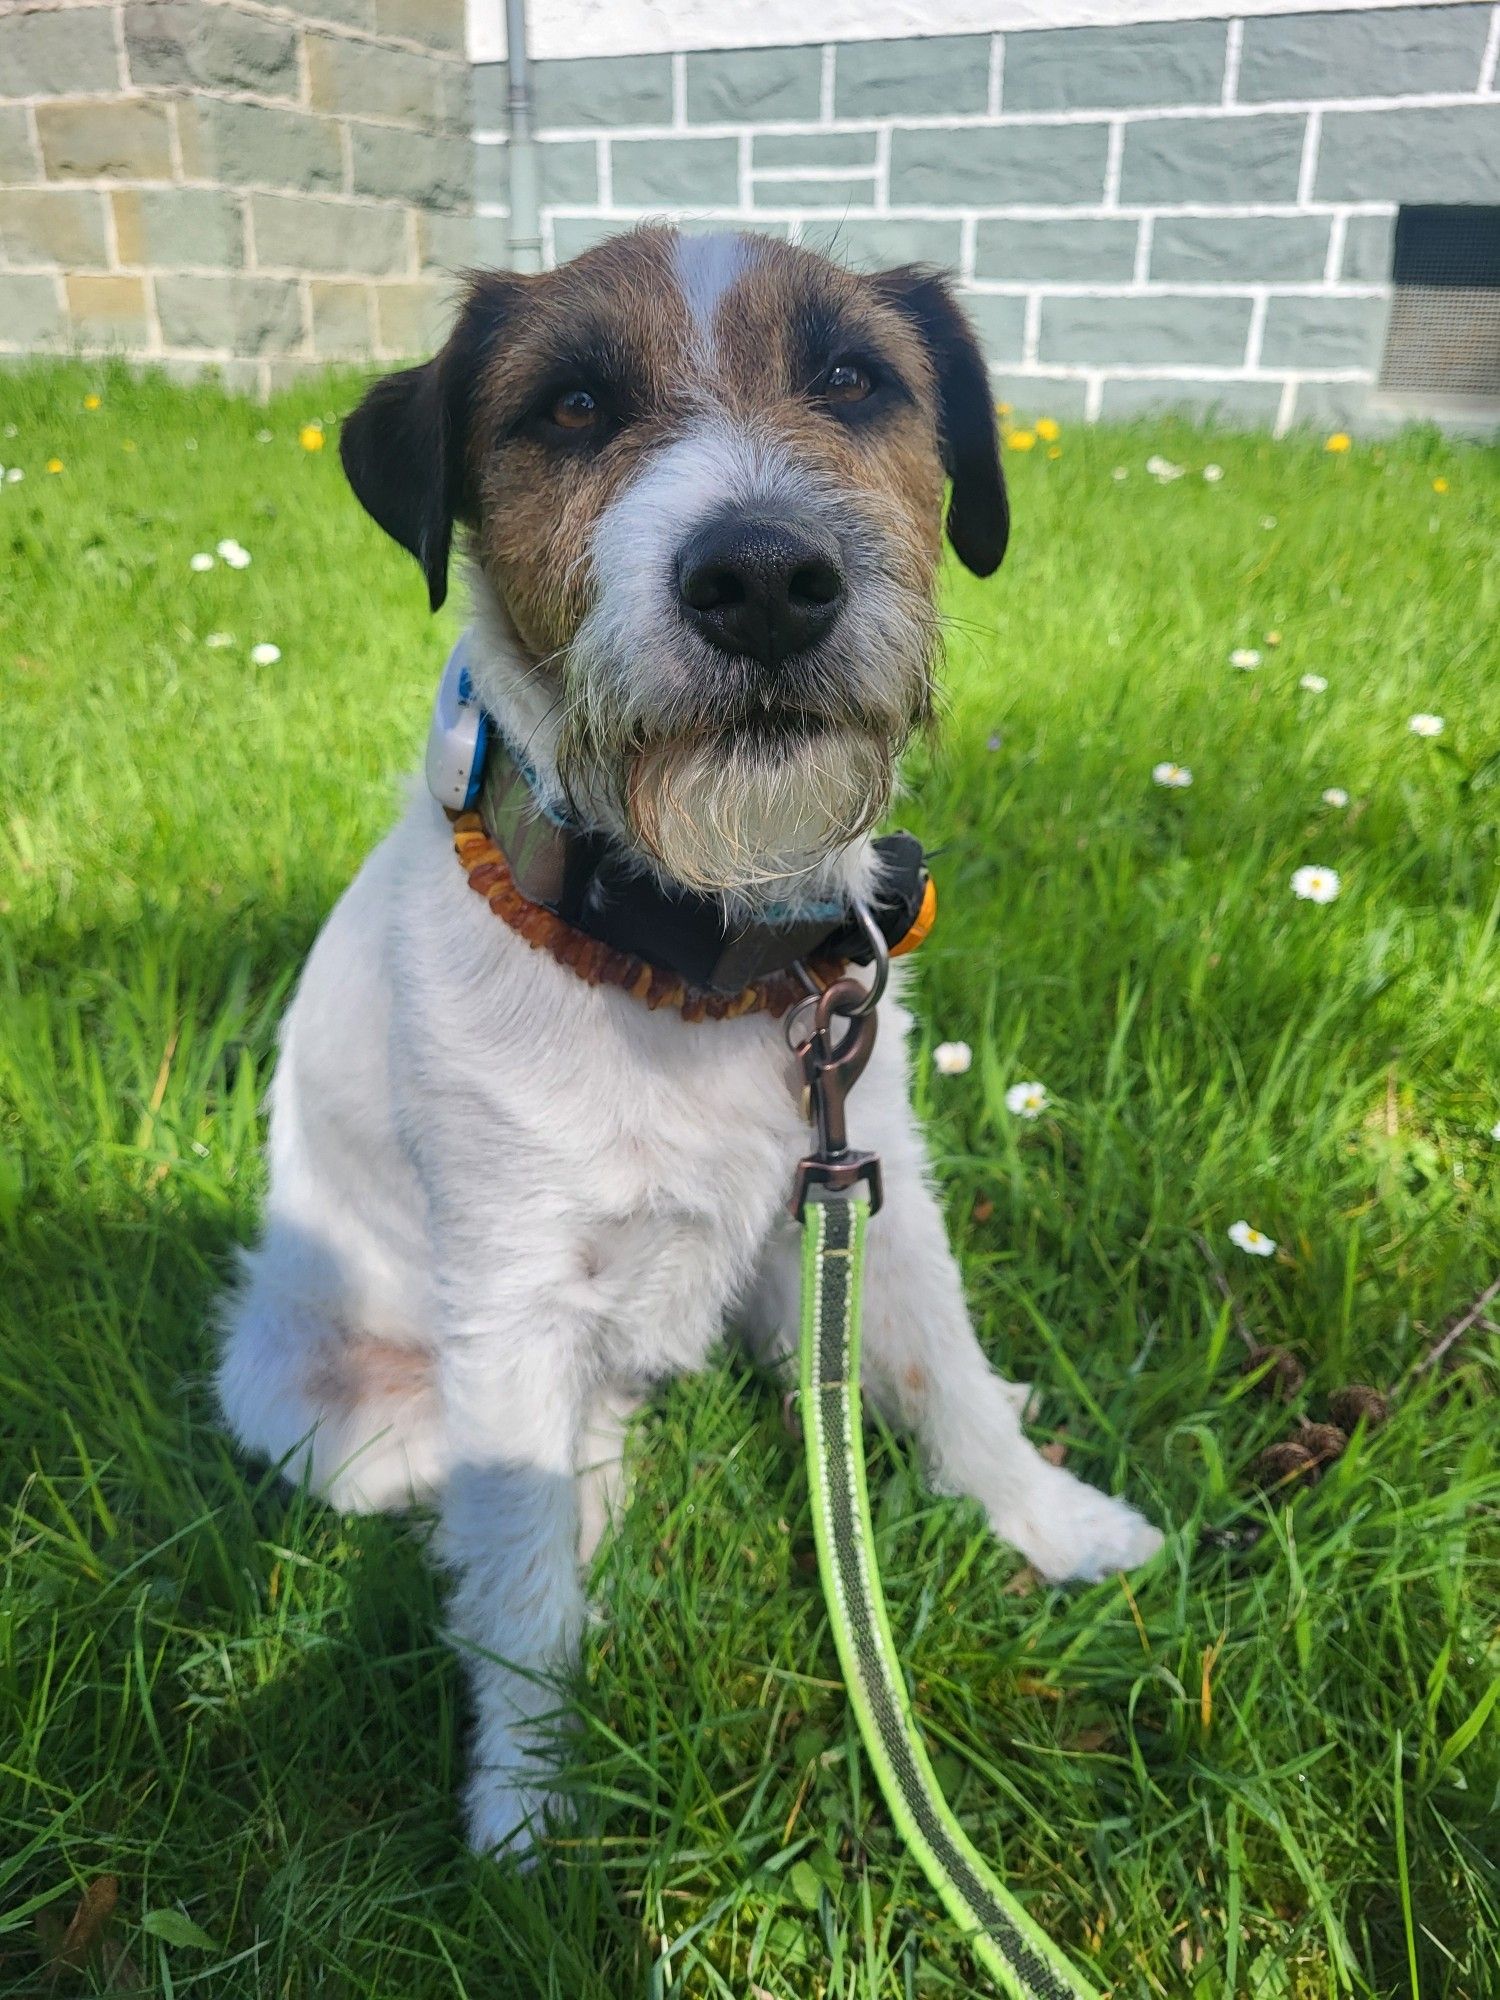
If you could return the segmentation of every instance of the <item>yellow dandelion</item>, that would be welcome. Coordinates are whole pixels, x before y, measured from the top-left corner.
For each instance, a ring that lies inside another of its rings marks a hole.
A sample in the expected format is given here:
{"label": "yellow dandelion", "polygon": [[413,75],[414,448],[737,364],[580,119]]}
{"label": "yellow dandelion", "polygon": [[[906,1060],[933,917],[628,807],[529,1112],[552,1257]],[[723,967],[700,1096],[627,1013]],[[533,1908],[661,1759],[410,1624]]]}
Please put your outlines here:
{"label": "yellow dandelion", "polygon": [[1060,458],[1062,454],[1062,450],[1059,444],[1050,446],[1047,455],[1050,460],[1055,460]]}
{"label": "yellow dandelion", "polygon": [[1280,630],[1269,630],[1264,635],[1264,643],[1269,647],[1273,648],[1281,644],[1282,636]]}
{"label": "yellow dandelion", "polygon": [[316,423],[306,423],[299,430],[299,442],[303,450],[309,452],[317,452],[322,450],[325,442],[324,433],[321,425]]}
{"label": "yellow dandelion", "polygon": [[1352,441],[1348,433],[1336,432],[1326,437],[1324,450],[1328,453],[1343,453],[1349,451]]}
{"label": "yellow dandelion", "polygon": [[1011,414],[1014,406],[1008,401],[1001,401],[996,404],[996,410],[999,415],[1004,416]]}
{"label": "yellow dandelion", "polygon": [[1041,417],[1036,421],[1035,430],[1038,437],[1050,443],[1056,440],[1060,434],[1060,427],[1056,420],[1049,417]]}
{"label": "yellow dandelion", "polygon": [[96,393],[91,392],[83,398],[83,407],[87,410],[92,411],[96,410],[101,406],[102,398]]}
{"label": "yellow dandelion", "polygon": [[122,441],[121,449],[128,453],[135,453],[138,447],[133,439],[127,439]]}
{"label": "yellow dandelion", "polygon": [[60,474],[64,469],[63,462],[60,458],[54,457],[47,460],[46,471],[51,474]]}
{"label": "yellow dandelion", "polygon": [[1030,430],[1015,430],[1008,435],[1006,442],[1012,449],[1020,451],[1030,451],[1036,443],[1036,434]]}
{"label": "yellow dandelion", "polygon": [[1432,482],[1432,490],[1437,493],[1446,493],[1449,489],[1449,483],[1447,479],[1442,477],[1436,477]]}

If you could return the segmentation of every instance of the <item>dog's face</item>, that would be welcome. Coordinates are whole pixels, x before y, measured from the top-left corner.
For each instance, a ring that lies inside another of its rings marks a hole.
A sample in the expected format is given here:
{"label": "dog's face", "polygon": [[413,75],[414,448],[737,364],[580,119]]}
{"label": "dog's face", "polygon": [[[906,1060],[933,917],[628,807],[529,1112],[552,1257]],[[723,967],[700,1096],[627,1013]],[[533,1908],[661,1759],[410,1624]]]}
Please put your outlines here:
{"label": "dog's face", "polygon": [[556,766],[568,791],[681,882],[748,895],[811,868],[873,822],[887,804],[898,752],[929,710],[937,625],[932,600],[945,473],[954,482],[947,529],[961,560],[982,575],[999,565],[1008,527],[987,369],[943,281],[914,269],[858,277],[809,252],[749,236],[687,237],[655,228],[612,240],[547,275],[474,277],[452,336],[433,362],[382,381],[344,426],[343,463],[359,500],[424,566],[434,609],[443,601],[453,524],[461,522],[555,715]]}

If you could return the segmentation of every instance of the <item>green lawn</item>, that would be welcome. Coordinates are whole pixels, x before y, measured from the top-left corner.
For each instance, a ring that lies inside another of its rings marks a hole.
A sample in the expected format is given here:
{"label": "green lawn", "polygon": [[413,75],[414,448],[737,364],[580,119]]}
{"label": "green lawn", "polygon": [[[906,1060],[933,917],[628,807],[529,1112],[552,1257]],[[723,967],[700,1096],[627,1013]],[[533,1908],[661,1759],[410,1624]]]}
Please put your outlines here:
{"label": "green lawn", "polygon": [[[1117,1996],[1500,1996],[1496,1847],[1495,1328],[1478,1318],[1435,1370],[1416,1365],[1500,1267],[1500,575],[1500,465],[1424,433],[1344,453],[1154,424],[1011,451],[1015,553],[991,584],[950,577],[949,706],[939,740],[916,754],[903,817],[940,850],[941,922],[920,963],[917,1088],[985,1343],[1010,1372],[1035,1379],[1074,1468],[1137,1499],[1174,1532],[1148,1572],[1069,1594],[1037,1588],[962,1506],[932,1500],[888,1441],[871,1468],[884,1570],[921,1717],[960,1813],[1033,1910]],[[845,1713],[816,1575],[801,1467],[771,1391],[735,1360],[669,1392],[639,1427],[634,1504],[602,1564],[569,1764],[582,1822],[524,1879],[464,1852],[454,1805],[464,1719],[435,1580],[409,1527],[335,1517],[235,1459],[213,1426],[212,1303],[260,1200],[259,1106],[297,964],[413,769],[452,621],[428,624],[419,573],[356,509],[331,446],[349,383],[256,406],[64,368],[0,377],[0,459],[26,475],[0,487],[0,1432],[7,1527],[0,1597],[0,1990],[437,2000],[968,1996],[979,1985],[874,1797]],[[1393,1391],[1395,1412],[1298,1497],[1259,1498],[1252,1463],[1351,1380]],[[1244,1336],[1293,1348],[1309,1372],[1290,1406],[1246,1379]],[[1298,901],[1289,878],[1308,862],[1340,872],[1336,902]],[[1015,1080],[1043,1081],[1052,1105],[1032,1123],[1004,1108]],[[254,560],[192,574],[188,558],[232,536]],[[944,1038],[973,1043],[968,1075],[938,1076],[929,1051]],[[1268,1260],[1229,1243],[1240,1218],[1278,1239]],[[297,425],[323,404],[330,449],[300,449]],[[1191,767],[1190,790],[1152,784],[1162,759]],[[1144,467],[1160,450],[1188,469],[1162,485]]]}

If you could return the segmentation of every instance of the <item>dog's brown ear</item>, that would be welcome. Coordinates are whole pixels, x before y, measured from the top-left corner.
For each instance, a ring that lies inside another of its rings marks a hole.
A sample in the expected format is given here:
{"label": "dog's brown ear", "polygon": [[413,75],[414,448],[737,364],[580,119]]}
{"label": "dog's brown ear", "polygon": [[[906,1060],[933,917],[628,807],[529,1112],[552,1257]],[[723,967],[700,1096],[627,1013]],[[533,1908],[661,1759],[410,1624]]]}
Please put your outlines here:
{"label": "dog's brown ear", "polygon": [[342,426],[339,453],[354,494],[374,520],[417,559],[426,577],[433,612],[444,603],[454,522],[473,518],[468,455],[470,409],[479,371],[510,310],[513,286],[500,276],[472,278],[453,330],[441,351],[425,364],[390,375],[377,382]]}
{"label": "dog's brown ear", "polygon": [[935,272],[913,265],[877,274],[872,280],[889,302],[907,315],[920,331],[933,364],[938,388],[942,458],[953,487],[946,524],[949,538],[961,561],[975,574],[988,576],[1001,564],[1009,538],[1009,509],[1000,459],[993,394],[986,362],[974,331],[945,278]]}

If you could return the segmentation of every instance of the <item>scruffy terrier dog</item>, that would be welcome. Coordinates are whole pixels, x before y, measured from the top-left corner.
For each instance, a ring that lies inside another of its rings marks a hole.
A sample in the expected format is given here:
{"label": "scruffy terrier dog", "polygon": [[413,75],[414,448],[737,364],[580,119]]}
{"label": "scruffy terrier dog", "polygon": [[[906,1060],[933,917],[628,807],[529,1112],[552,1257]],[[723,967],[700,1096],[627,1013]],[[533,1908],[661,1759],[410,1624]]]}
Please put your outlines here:
{"label": "scruffy terrier dog", "polygon": [[[945,282],[915,268],[858,277],[807,251],[746,236],[693,237],[647,228],[541,276],[475,276],[450,339],[433,361],[380,382],[344,426],[343,463],[361,504],[423,566],[434,609],[443,602],[454,526],[466,531],[473,600],[466,669],[500,761],[562,872],[534,908],[513,814],[452,822],[425,791],[366,863],[318,937],[285,1023],[271,1100],[270,1189],[264,1233],[231,1306],[218,1388],[235,1435],[346,1510],[435,1503],[477,1718],[466,1806],[475,1846],[527,1845],[550,1798],[536,1726],[585,1616],[580,1569],[607,1518],[627,1416],[658,1379],[701,1366],[728,1322],[772,1358],[796,1343],[798,1257],[787,1197],[809,1137],[772,981],[706,1007],[652,957],[671,911],[765,940],[833,930],[857,897],[879,898],[880,856],[868,833],[889,803],[898,753],[930,711],[937,628],[932,596],[946,474],[948,538],[970,570],[989,575],[1002,558],[1009,526],[986,366]],[[980,1502],[994,1530],[1049,1578],[1090,1578],[1149,1558],[1161,1537],[1139,1514],[1042,1459],[1020,1427],[1025,1391],[992,1373],[974,1337],[909,1104],[898,992],[853,1111],[857,1140],[882,1156],[886,1204],[870,1234],[864,1348],[869,1394],[919,1442],[934,1481]],[[639,937],[609,933],[609,897],[646,911]],[[597,895],[568,903],[561,877],[582,868]]]}

